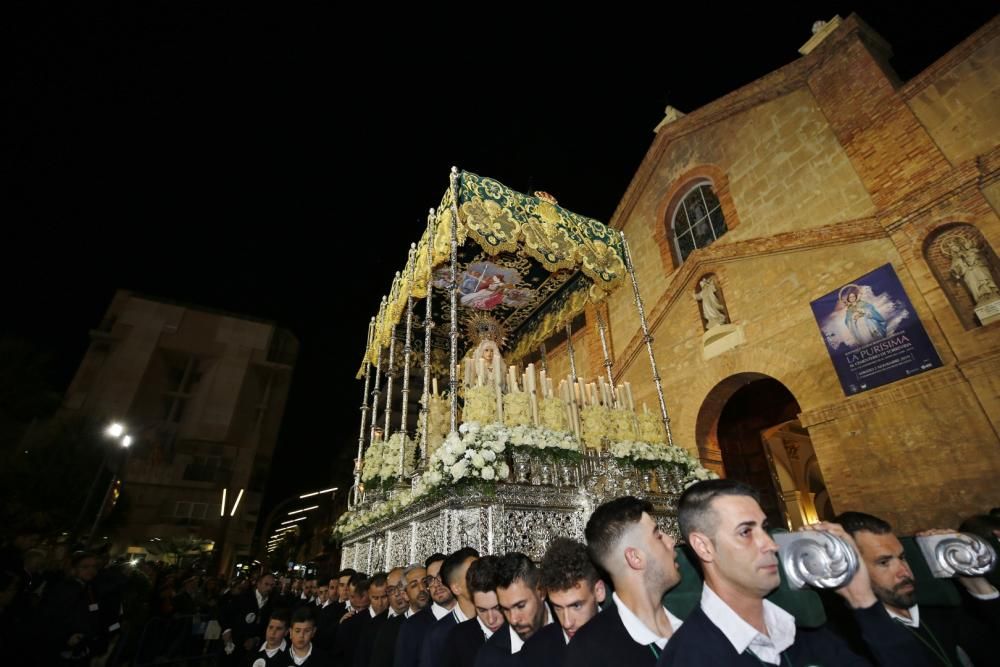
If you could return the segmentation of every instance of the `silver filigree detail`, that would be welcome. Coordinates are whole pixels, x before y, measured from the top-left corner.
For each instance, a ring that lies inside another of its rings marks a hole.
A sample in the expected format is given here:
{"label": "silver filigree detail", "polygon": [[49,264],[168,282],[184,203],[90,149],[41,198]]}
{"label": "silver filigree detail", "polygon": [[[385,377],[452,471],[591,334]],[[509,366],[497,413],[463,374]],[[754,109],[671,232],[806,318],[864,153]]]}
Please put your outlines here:
{"label": "silver filigree detail", "polygon": [[993,570],[997,561],[997,554],[991,545],[977,535],[965,533],[955,533],[953,534],[921,536],[917,538],[917,542],[934,576],[938,578],[948,578],[958,576],[979,577]]}
{"label": "silver filigree detail", "polygon": [[779,547],[779,558],[791,588],[799,589],[807,587],[830,589],[838,588],[848,583],[857,571],[859,565],[858,556],[853,547],[839,537],[823,531],[805,531],[793,533],[779,533],[772,536]]}

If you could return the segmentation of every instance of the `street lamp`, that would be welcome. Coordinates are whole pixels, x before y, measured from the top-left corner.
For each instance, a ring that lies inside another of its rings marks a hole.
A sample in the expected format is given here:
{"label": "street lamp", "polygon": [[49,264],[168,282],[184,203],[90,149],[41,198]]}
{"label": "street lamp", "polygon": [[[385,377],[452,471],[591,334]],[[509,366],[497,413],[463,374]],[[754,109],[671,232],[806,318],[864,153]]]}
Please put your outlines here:
{"label": "street lamp", "polygon": [[[92,544],[101,520],[104,508],[108,501],[118,477],[117,470],[112,469],[112,476],[103,499],[98,507],[92,527],[87,539],[88,547]],[[127,451],[128,447],[132,444],[133,438],[125,433],[125,428],[121,423],[113,422],[105,429],[105,434],[112,438],[117,440],[123,451]],[[106,454],[101,466],[102,470],[111,454],[109,450]],[[92,484],[91,491],[88,495],[88,499],[84,506],[88,505],[94,489]],[[96,485],[97,479],[100,475],[100,470],[94,481]]]}

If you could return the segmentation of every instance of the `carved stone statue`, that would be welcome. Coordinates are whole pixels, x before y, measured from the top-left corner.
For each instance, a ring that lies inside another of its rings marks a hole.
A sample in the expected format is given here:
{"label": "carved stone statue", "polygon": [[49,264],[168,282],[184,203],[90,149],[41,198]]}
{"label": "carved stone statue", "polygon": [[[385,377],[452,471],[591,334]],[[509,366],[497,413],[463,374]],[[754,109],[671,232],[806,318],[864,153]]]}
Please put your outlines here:
{"label": "carved stone statue", "polygon": [[969,236],[957,234],[942,240],[942,253],[951,259],[950,272],[955,279],[962,281],[969,292],[976,306],[1000,299],[1000,291],[992,275],[983,252]]}
{"label": "carved stone statue", "polygon": [[705,328],[708,330],[729,322],[727,313],[718,296],[718,288],[712,276],[705,276],[699,282],[700,291],[695,293],[694,298],[701,303],[701,311],[703,316],[707,323]]}

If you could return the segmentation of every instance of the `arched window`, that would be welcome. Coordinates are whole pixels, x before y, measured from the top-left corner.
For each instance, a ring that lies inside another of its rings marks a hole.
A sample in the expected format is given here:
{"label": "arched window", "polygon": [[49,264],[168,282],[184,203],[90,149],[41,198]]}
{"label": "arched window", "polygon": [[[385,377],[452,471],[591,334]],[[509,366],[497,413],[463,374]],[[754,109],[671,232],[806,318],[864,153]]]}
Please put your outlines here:
{"label": "arched window", "polygon": [[679,258],[682,263],[694,249],[706,247],[726,233],[727,228],[719,200],[709,182],[701,182],[693,187],[676,207],[671,225],[675,247]]}

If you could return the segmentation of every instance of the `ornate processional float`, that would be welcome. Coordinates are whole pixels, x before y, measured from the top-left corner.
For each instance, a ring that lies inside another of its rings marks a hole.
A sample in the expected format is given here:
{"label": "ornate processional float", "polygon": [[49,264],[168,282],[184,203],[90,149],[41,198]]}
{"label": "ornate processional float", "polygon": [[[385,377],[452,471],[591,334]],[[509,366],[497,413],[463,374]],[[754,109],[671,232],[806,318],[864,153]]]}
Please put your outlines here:
{"label": "ornate processional float", "polygon": [[[684,449],[675,445],[638,287],[624,235],[595,220],[567,211],[546,193],[521,194],[494,180],[454,169],[439,208],[430,210],[427,226],[369,324],[367,343],[358,377],[365,382],[350,508],[333,527],[343,546],[342,565],[374,573],[468,545],[484,553],[520,551],[539,559],[553,536],[581,538],[589,513],[603,501],[626,493],[648,497],[665,527],[675,531],[674,509],[679,492],[695,480],[715,477]],[[572,322],[590,304],[600,304],[613,290],[632,290],[645,340],[660,410],[636,409],[629,382],[616,383],[603,318],[595,317],[603,354],[603,372],[595,378],[579,377],[574,356]],[[545,342],[564,337],[569,370],[560,378],[548,368]]]}

